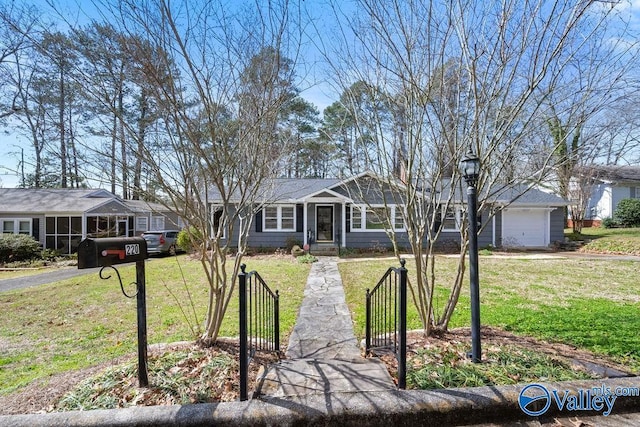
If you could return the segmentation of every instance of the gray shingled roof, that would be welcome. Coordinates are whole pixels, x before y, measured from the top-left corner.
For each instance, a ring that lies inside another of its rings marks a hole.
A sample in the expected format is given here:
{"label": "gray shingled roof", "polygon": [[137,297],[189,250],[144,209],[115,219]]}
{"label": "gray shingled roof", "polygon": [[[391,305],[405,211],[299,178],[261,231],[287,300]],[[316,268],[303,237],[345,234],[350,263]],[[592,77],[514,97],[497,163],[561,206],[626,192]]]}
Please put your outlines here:
{"label": "gray shingled roof", "polygon": [[[263,184],[264,189],[259,192],[264,202],[285,202],[300,201],[307,196],[318,193],[324,190],[333,188],[344,181],[337,179],[304,179],[280,178],[272,180],[269,184]],[[499,188],[492,189],[492,195],[493,203],[517,206],[566,206],[568,202],[554,194],[545,192],[536,188],[531,188],[526,184],[518,184],[505,189]],[[209,196],[211,201],[221,200],[216,189],[209,191]],[[451,188],[446,186],[448,181],[444,179],[442,192],[445,199]],[[459,190],[456,190],[456,201],[462,201],[462,196]]]}
{"label": "gray shingled roof", "polygon": [[151,211],[152,212],[166,212],[169,210],[163,205],[158,203],[154,203],[140,200],[125,200],[121,202],[134,212],[139,213],[143,213]]}
{"label": "gray shingled roof", "polygon": [[[478,194],[479,198],[487,197],[488,202],[500,205],[523,206],[567,206],[568,202],[555,194],[546,192],[539,189],[528,184],[523,183],[513,185],[508,187],[504,187],[495,185],[491,188],[488,198],[485,192],[481,191]],[[462,188],[458,187],[455,189],[454,198],[456,202],[466,202],[466,184],[462,184]],[[441,192],[443,201],[447,199],[451,190],[450,180],[443,180]]]}
{"label": "gray shingled roof", "polygon": [[622,182],[640,183],[640,166],[601,165],[592,165],[592,166],[580,168],[583,170],[578,170],[578,173],[583,172],[599,179],[605,181],[617,183]]}
{"label": "gray shingled roof", "polygon": [[[271,202],[299,200],[307,196],[330,188],[343,181],[336,179],[306,178],[277,178],[263,183],[257,193],[260,197],[260,200],[264,202]],[[216,188],[211,188],[208,194],[209,200],[214,201],[220,200],[220,194]],[[237,196],[232,199],[239,200]]]}
{"label": "gray shingled roof", "polygon": [[564,206],[568,204],[568,202],[557,195],[540,190],[536,188],[529,188],[529,185],[525,184],[518,184],[502,190],[495,197],[497,204],[507,204],[511,203],[511,206]]}
{"label": "gray shingled roof", "polygon": [[105,190],[87,189],[32,189],[10,188],[0,188],[0,212],[5,213],[56,213],[83,212],[97,207],[114,199],[118,200],[115,196]]}

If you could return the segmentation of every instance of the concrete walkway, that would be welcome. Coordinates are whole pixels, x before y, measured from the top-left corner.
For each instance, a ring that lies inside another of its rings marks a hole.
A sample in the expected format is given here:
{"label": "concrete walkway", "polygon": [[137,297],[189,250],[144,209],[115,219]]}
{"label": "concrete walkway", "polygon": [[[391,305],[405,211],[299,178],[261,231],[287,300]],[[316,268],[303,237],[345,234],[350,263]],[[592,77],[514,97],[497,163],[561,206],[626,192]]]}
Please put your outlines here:
{"label": "concrete walkway", "polygon": [[377,359],[366,359],[362,357],[354,331],[350,312],[346,304],[342,282],[337,265],[337,258],[323,257],[312,266],[306,285],[303,302],[285,354],[287,358],[269,369],[258,388],[258,394],[262,399],[296,397],[299,401],[301,397],[317,394],[352,392],[369,392],[395,390],[395,385],[383,362]]}

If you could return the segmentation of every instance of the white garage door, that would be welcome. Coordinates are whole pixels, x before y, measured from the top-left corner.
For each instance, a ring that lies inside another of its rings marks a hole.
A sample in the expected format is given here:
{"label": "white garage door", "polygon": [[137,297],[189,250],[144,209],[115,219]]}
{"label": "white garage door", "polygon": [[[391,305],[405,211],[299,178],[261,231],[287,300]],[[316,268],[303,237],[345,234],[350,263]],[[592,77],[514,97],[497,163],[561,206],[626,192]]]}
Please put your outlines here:
{"label": "white garage door", "polygon": [[503,211],[502,233],[502,244],[506,247],[546,247],[549,243],[549,226],[548,221],[549,215],[547,209],[538,209],[508,208]]}

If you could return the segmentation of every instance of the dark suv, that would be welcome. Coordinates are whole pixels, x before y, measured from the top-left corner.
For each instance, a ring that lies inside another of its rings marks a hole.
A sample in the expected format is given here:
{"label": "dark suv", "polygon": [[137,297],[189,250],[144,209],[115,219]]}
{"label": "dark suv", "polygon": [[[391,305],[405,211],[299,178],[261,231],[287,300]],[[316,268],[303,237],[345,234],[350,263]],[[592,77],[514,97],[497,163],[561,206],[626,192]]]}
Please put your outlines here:
{"label": "dark suv", "polygon": [[147,241],[147,253],[152,254],[166,254],[175,255],[178,250],[177,243],[178,230],[164,230],[160,231],[153,231],[143,232],[142,237]]}

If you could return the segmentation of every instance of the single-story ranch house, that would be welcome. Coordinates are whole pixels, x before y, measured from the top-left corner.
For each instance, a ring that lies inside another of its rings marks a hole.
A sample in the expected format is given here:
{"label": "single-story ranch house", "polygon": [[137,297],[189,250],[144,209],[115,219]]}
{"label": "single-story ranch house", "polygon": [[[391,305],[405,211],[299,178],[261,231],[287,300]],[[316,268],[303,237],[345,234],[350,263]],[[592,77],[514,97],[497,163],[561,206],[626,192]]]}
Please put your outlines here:
{"label": "single-story ranch house", "polygon": [[[326,247],[363,248],[390,247],[390,241],[384,230],[385,222],[379,219],[385,216],[378,213],[384,208],[383,197],[377,185],[370,185],[365,181],[372,178],[366,173],[345,180],[335,179],[275,179],[264,186],[269,189],[262,191],[265,203],[254,219],[254,225],[248,237],[248,247],[285,247],[288,241],[296,240],[304,245],[309,244],[312,250]],[[547,248],[554,242],[564,240],[564,207],[568,203],[557,196],[532,188],[520,195],[525,188],[517,186],[497,197],[491,207],[497,213],[493,216],[481,215],[486,224],[479,238],[479,246],[535,248]],[[439,242],[460,241],[461,211],[467,204],[458,197],[455,203],[447,209],[441,208],[443,225]],[[401,213],[403,207],[389,202],[393,198],[386,196],[387,204],[390,208],[391,223],[400,236],[400,245],[408,246],[404,225]],[[214,208],[222,203],[216,190],[210,190],[209,199]],[[356,187],[369,189],[357,192]],[[237,242],[238,235],[232,237]]]}
{"label": "single-story ranch house", "polygon": [[32,236],[42,244],[43,248],[57,250],[64,254],[76,253],[79,242],[86,237],[102,237],[135,236],[147,231],[180,228],[178,218],[160,205],[141,201],[124,200],[104,189],[34,189],[0,188],[0,226],[3,233],[27,234]]}

